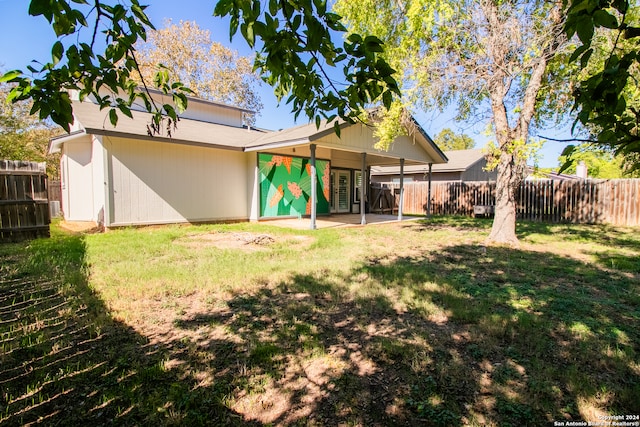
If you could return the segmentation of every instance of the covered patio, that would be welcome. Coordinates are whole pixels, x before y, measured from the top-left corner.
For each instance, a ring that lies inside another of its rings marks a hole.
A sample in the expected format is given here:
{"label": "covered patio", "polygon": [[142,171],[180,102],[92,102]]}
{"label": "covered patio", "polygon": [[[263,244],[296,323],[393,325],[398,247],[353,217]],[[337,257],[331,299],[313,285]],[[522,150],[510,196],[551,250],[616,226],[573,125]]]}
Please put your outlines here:
{"label": "covered patio", "polygon": [[[252,220],[280,221],[287,226],[311,229],[402,220],[404,165],[429,165],[446,163],[448,159],[415,120],[411,119],[406,125],[406,135],[399,135],[387,149],[377,148],[373,127],[363,123],[341,123],[340,136],[325,121],[318,127],[312,123],[264,135],[245,147],[245,152],[258,152],[258,166],[260,194],[256,199],[261,203],[252,210],[259,215],[252,215]],[[371,166],[398,165],[400,169],[398,216],[368,214],[371,201],[369,190]],[[282,174],[285,178],[276,182],[274,169],[282,164],[287,168]],[[288,208],[296,204],[300,207],[296,210]],[[296,181],[298,174],[304,177]],[[298,167],[293,159],[297,159]]]}

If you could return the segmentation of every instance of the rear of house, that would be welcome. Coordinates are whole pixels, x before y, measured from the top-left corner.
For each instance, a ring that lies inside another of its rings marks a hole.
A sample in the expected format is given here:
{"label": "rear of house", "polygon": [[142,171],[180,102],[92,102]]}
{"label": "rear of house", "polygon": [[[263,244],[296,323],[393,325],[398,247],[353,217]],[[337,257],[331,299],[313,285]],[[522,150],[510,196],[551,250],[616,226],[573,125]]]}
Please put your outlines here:
{"label": "rear of house", "polygon": [[[52,140],[50,150],[61,152],[62,210],[67,221],[92,221],[107,227],[134,225],[192,222],[245,221],[276,217],[309,215],[313,205],[318,214],[359,212],[362,192],[372,166],[397,164],[402,158],[409,164],[445,162],[446,158],[425,133],[399,137],[388,152],[374,149],[375,138],[370,128],[361,124],[344,125],[339,139],[330,126],[303,125],[276,133],[243,126],[243,116],[248,111],[232,106],[190,97],[189,105],[172,134],[149,136],[146,131],[151,116],[141,109],[133,112],[133,119],[121,116],[115,128],[107,118],[108,111],[89,101],[74,101],[74,121],[71,133]],[[161,93],[153,92],[153,96],[166,103]],[[316,171],[312,180],[312,165]]]}

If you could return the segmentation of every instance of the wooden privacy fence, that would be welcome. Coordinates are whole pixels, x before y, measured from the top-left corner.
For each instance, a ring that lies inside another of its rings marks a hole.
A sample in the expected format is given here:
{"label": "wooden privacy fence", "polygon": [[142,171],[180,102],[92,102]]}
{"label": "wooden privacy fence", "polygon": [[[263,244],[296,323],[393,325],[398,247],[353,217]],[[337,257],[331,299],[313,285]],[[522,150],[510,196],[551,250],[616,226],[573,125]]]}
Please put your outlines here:
{"label": "wooden privacy fence", "polygon": [[50,202],[52,201],[56,201],[61,202],[61,181],[59,180],[48,180],[48,197]]}
{"label": "wooden privacy fence", "polygon": [[[640,226],[640,179],[620,179],[618,180],[596,180],[562,181],[544,180],[526,181],[521,185],[517,194],[517,218],[534,221],[553,222],[606,224],[629,226]],[[473,215],[475,205],[495,205],[495,183],[479,182],[433,182],[431,193],[431,213],[438,215]],[[428,182],[417,182],[404,184],[404,213],[422,215],[426,213]]]}
{"label": "wooden privacy fence", "polygon": [[38,237],[48,237],[50,232],[50,220],[48,202],[47,179],[45,163],[0,160],[0,242],[15,241]]}

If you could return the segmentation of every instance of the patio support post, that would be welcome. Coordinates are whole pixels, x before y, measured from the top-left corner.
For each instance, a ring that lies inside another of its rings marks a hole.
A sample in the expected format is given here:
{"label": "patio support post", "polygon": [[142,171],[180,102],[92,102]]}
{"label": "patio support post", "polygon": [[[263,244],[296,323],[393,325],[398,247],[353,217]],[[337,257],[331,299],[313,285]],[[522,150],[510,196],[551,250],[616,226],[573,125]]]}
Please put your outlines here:
{"label": "patio support post", "polygon": [[431,218],[431,203],[432,173],[432,162],[427,165],[429,166],[428,173],[428,195],[426,213],[427,218]]}
{"label": "patio support post", "polygon": [[361,221],[361,225],[366,225],[366,203],[365,205],[366,194],[365,192],[367,179],[366,172],[366,154],[364,151],[362,154],[361,181],[360,190],[360,205]]}
{"label": "patio support post", "polygon": [[399,196],[398,217],[398,221],[402,221],[403,219],[404,196],[404,167],[405,159],[401,157],[400,162],[400,191]]}
{"label": "patio support post", "polygon": [[311,218],[310,225],[310,229],[314,230],[316,229],[317,197],[317,185],[316,162],[316,144],[310,144],[310,158],[311,180],[311,187],[310,212]]}

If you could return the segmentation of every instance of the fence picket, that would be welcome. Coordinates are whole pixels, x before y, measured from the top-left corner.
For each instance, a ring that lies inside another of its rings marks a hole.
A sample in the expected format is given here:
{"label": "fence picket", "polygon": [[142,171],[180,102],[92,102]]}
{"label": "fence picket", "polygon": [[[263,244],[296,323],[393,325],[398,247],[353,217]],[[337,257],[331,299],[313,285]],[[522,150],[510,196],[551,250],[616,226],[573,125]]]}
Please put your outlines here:
{"label": "fence picket", "polygon": [[[526,181],[522,184],[516,196],[516,211],[519,219],[525,219],[533,221],[582,223],[605,223],[617,225],[640,226],[640,179],[623,179],[616,180],[556,181],[546,180]],[[495,205],[495,183],[479,182],[433,182],[431,194],[431,213],[438,215],[473,215],[475,205]],[[421,215],[426,213],[428,190],[428,182],[416,182],[405,186],[405,196],[404,213]],[[0,195],[5,190],[0,187]],[[376,190],[372,190],[371,194],[377,194]]]}
{"label": "fence picket", "polygon": [[47,180],[44,163],[27,162],[19,161],[0,160],[0,242],[21,240],[28,238],[49,236],[49,225],[50,221],[48,203]]}

